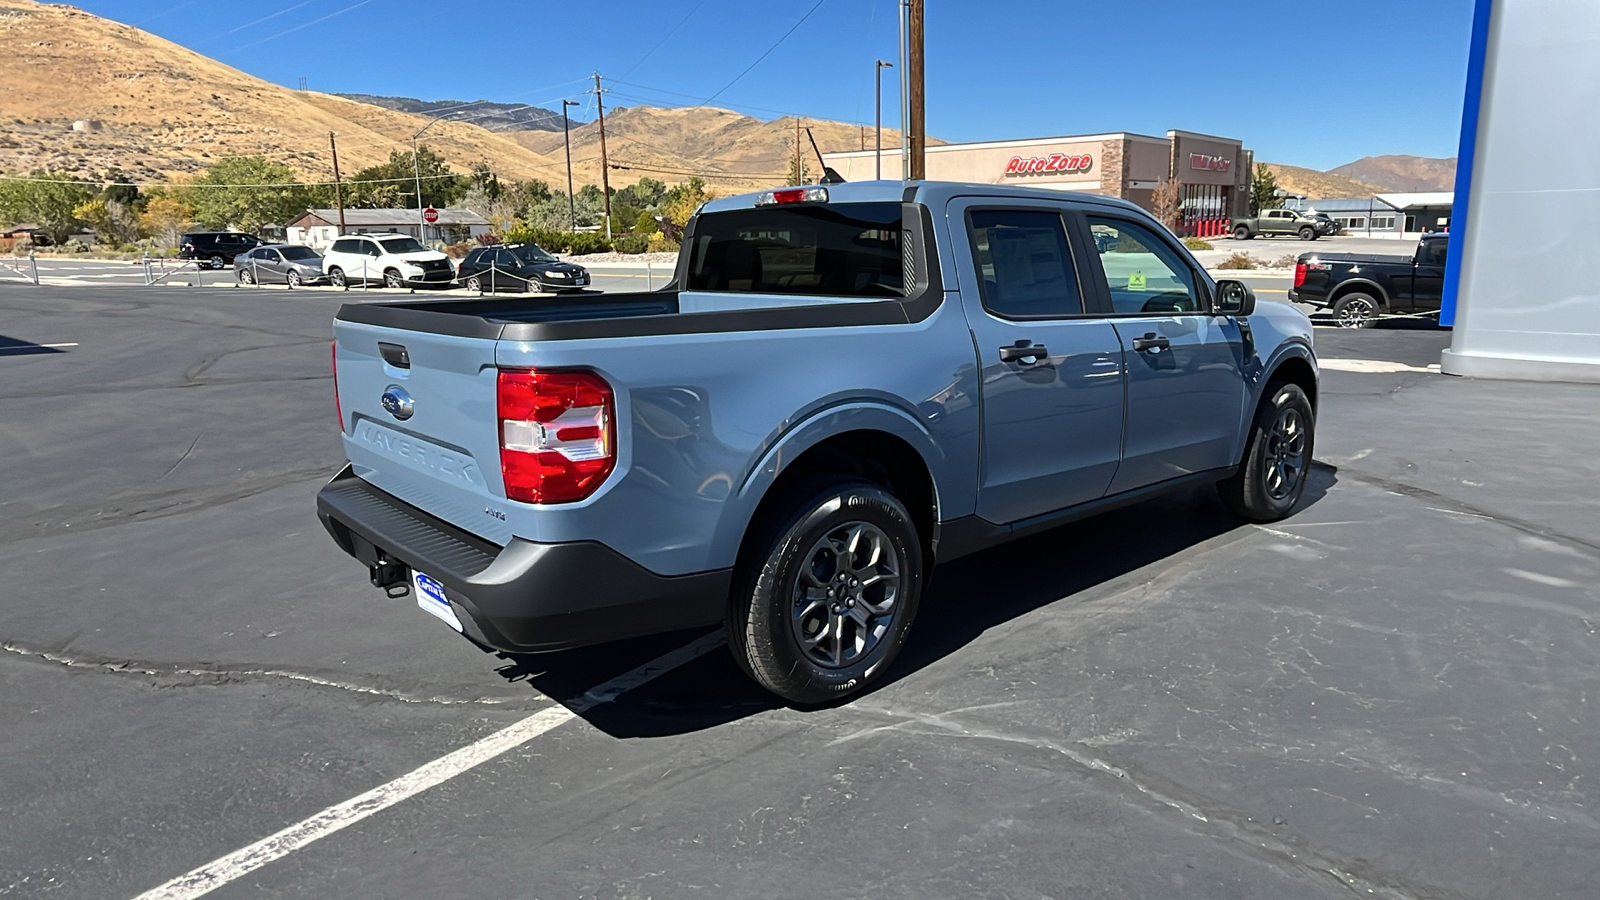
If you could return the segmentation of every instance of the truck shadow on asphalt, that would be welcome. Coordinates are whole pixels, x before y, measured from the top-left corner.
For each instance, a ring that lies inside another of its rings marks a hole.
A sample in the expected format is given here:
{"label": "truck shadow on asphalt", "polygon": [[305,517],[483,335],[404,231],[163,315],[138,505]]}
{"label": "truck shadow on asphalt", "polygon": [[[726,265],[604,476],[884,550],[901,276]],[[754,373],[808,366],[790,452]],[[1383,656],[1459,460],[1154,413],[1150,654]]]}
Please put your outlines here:
{"label": "truck shadow on asphalt", "polygon": [[[1071,603],[1079,595],[1207,541],[1247,528],[1227,513],[1211,489],[1203,488],[1141,503],[966,557],[940,567],[926,592],[908,642],[878,691],[960,650],[989,630],[1053,603]],[[738,667],[725,647],[720,647],[617,698],[579,713],[588,723],[616,738],[659,737],[696,732],[784,706],[783,702],[755,684]],[[545,695],[570,702],[588,690],[704,635],[705,630],[667,634],[556,653],[524,655],[498,654],[506,662],[497,672],[509,681],[525,681]],[[1297,513],[1320,501],[1338,480],[1335,467],[1315,464]]]}

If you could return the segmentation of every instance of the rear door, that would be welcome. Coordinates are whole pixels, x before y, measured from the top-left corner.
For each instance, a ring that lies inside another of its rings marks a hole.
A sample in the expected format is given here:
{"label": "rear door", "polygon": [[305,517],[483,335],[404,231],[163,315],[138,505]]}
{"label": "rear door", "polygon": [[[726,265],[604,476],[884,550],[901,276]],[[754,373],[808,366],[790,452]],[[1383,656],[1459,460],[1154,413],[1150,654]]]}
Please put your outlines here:
{"label": "rear door", "polygon": [[1127,381],[1127,419],[1121,465],[1109,490],[1116,493],[1236,463],[1246,401],[1240,327],[1235,319],[1210,313],[1209,285],[1191,261],[1160,228],[1129,216],[1093,213],[1085,221],[1100,248],[1091,266],[1099,302],[1109,304],[1110,320],[1119,336]]}
{"label": "rear door", "polygon": [[494,340],[433,334],[338,321],[334,322],[338,393],[347,455],[356,474],[381,489],[477,535],[502,545],[510,540],[510,529],[503,518],[505,507],[496,418],[497,375]]}
{"label": "rear door", "polygon": [[1007,523],[1103,497],[1118,467],[1123,423],[1123,381],[1120,343],[1110,321],[1086,307],[1081,274],[1094,252],[1083,244],[1083,229],[1074,225],[1079,214],[1049,201],[1009,201],[998,205],[991,199],[959,198],[951,202],[947,216],[962,292],[962,303],[975,344],[980,374],[983,430],[977,513],[993,523]]}

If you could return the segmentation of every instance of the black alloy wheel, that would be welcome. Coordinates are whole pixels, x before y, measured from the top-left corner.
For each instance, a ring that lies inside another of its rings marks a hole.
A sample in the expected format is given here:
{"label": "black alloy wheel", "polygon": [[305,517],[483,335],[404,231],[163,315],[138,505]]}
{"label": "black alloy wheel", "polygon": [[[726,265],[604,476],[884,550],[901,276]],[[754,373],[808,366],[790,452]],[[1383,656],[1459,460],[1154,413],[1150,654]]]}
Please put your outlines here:
{"label": "black alloy wheel", "polygon": [[1298,503],[1305,489],[1314,449],[1315,412],[1304,390],[1298,385],[1290,383],[1269,384],[1252,426],[1241,467],[1234,476],[1218,483],[1219,496],[1234,515],[1251,522],[1271,522],[1287,517]]}
{"label": "black alloy wheel", "polygon": [[730,648],[742,668],[767,689],[797,705],[815,705],[845,698],[878,683],[902,647],[916,612],[922,585],[922,549],[919,536],[903,504],[883,487],[860,479],[842,477],[834,481],[814,481],[788,494],[791,499],[780,515],[768,517],[742,555],[726,625]]}
{"label": "black alloy wheel", "polygon": [[1382,309],[1376,297],[1364,293],[1351,293],[1343,296],[1334,304],[1331,314],[1339,328],[1371,328],[1375,323]]}

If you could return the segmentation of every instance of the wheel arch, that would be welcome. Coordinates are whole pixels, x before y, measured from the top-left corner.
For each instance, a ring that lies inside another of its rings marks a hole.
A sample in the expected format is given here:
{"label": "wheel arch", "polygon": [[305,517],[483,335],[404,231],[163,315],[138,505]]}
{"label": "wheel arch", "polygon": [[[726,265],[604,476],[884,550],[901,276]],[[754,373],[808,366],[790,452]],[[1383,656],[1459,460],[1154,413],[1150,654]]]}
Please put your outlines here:
{"label": "wheel arch", "polygon": [[1329,305],[1335,304],[1344,297],[1353,293],[1369,293],[1375,296],[1382,308],[1386,310],[1390,308],[1390,301],[1387,290],[1377,282],[1366,279],[1355,279],[1342,282],[1329,296]]}
{"label": "wheel arch", "polygon": [[895,408],[873,404],[849,404],[824,411],[792,429],[765,453],[735,494],[736,502],[719,530],[737,541],[737,560],[743,560],[765,524],[793,501],[793,491],[810,480],[830,475],[859,477],[884,487],[908,508],[922,545],[925,569],[931,568],[937,542],[940,502],[936,473],[942,458],[931,435],[907,414]]}
{"label": "wheel arch", "polygon": [[1293,383],[1305,390],[1314,412],[1318,407],[1318,375],[1309,357],[1302,352],[1291,352],[1283,355],[1267,370],[1267,374],[1263,381],[1263,394],[1272,384]]}

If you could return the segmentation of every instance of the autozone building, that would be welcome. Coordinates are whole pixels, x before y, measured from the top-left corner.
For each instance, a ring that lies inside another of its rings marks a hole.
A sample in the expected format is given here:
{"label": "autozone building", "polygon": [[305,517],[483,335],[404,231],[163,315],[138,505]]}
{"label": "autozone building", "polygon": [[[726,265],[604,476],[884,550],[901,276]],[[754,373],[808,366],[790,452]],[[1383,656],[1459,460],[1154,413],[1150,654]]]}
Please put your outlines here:
{"label": "autozone building", "polygon": [[[1154,191],[1163,181],[1176,180],[1181,190],[1184,233],[1208,236],[1226,233],[1229,217],[1247,215],[1252,155],[1238,140],[1174,130],[1164,138],[1128,133],[1089,135],[929,146],[926,152],[926,169],[929,180],[1020,185],[1066,191],[1082,191],[1123,198],[1151,211]],[[872,180],[877,173],[876,152],[870,150],[823,154],[826,163],[848,181]],[[881,169],[887,179],[901,176],[900,148],[884,148]]]}

